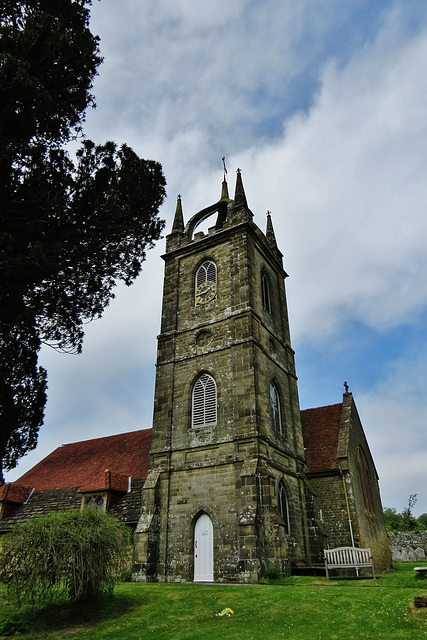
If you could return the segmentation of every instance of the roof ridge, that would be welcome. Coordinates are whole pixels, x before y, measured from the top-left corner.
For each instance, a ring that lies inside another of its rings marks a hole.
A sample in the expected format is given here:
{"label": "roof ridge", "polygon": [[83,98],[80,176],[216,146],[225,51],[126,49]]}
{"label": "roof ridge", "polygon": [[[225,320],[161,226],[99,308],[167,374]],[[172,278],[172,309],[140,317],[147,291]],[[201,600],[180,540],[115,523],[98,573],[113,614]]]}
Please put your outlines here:
{"label": "roof ridge", "polygon": [[145,432],[152,432],[152,427],[148,427],[150,428],[141,429],[105,436],[101,436],[93,438],[89,438],[82,440],[61,444],[57,449],[68,446],[77,445],[77,444],[90,442],[109,439],[116,438],[121,438],[128,435]]}
{"label": "roof ridge", "polygon": [[328,405],[323,405],[319,407],[313,407],[299,410],[301,411],[299,412],[307,411],[318,410],[322,409],[326,409],[334,407],[342,406],[343,403],[341,402],[332,404]]}

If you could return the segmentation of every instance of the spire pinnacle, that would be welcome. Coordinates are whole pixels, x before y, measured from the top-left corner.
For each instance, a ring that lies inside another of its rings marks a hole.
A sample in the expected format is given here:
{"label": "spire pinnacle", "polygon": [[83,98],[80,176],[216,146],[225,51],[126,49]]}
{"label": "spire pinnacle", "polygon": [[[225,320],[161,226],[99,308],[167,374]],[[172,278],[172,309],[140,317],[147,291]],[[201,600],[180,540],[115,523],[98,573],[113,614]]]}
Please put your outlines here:
{"label": "spire pinnacle", "polygon": [[181,195],[179,194],[177,198],[177,202],[175,215],[172,229],[172,233],[177,232],[183,233],[184,229],[184,224],[182,206],[181,199]]}
{"label": "spire pinnacle", "polygon": [[224,179],[222,183],[222,189],[220,201],[230,201],[228,190],[228,185],[226,180]]}
{"label": "spire pinnacle", "polygon": [[246,197],[243,185],[241,174],[241,170],[237,169],[236,185],[235,190],[234,207],[241,207],[248,208]]}
{"label": "spire pinnacle", "polygon": [[271,217],[271,212],[267,211],[266,237],[269,245],[272,250],[277,250],[278,248],[276,240]]}
{"label": "spire pinnacle", "polygon": [[271,212],[267,210],[267,217],[266,234],[265,234],[267,242],[273,254],[280,263],[282,263],[283,254],[280,251],[277,244],[274,230],[271,217]]}

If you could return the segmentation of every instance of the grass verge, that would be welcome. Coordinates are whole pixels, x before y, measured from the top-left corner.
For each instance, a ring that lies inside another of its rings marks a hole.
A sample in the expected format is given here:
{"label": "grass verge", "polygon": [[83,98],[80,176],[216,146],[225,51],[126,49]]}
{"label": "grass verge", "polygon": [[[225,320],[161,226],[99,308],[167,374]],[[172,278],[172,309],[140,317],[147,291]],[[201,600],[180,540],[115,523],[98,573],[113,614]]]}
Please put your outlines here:
{"label": "grass verge", "polygon": [[[113,595],[84,606],[67,604],[37,611],[26,608],[16,612],[4,597],[0,604],[0,630],[5,622],[15,620],[17,632],[33,640],[81,640],[145,640],[152,637],[158,640],[223,640],[224,636],[229,640],[311,640],[412,639],[427,638],[427,610],[413,608],[413,597],[427,592],[427,580],[418,579],[413,570],[415,563],[401,563],[396,565],[395,570],[374,580],[327,580],[323,578],[294,576],[260,585],[160,584],[126,583],[117,586]],[[229,606],[234,612],[231,617],[219,617],[215,614]]]}

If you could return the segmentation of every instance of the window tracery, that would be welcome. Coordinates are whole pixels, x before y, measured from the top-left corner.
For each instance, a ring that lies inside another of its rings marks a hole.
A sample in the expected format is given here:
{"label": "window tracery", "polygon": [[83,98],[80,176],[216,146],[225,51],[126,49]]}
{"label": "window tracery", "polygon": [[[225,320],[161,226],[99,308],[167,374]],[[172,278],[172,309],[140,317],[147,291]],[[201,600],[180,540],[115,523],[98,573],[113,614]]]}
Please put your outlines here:
{"label": "window tracery", "polygon": [[106,507],[105,502],[105,496],[101,494],[91,494],[85,496],[83,500],[83,508],[93,508],[98,511],[104,511]]}

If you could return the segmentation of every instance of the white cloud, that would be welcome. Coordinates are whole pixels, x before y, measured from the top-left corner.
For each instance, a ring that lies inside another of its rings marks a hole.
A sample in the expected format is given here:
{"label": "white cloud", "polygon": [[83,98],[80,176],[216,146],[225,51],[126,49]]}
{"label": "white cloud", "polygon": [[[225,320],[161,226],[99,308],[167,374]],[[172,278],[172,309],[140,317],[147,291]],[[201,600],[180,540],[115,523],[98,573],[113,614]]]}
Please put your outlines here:
{"label": "white cloud", "polygon": [[244,167],[244,182],[259,187],[250,203],[254,210],[272,209],[275,229],[293,279],[290,284],[293,300],[294,331],[300,336],[322,339],[350,316],[368,324],[380,328],[411,320],[411,313],[427,303],[427,282],[423,275],[427,267],[427,254],[425,250],[427,193],[424,167],[427,154],[427,120],[424,113],[427,100],[427,31],[426,27],[413,41],[393,39],[385,47],[386,33],[342,68],[331,62],[325,68],[320,91],[308,115],[297,114],[287,122],[283,138],[262,148],[254,147],[239,155],[238,163]]}
{"label": "white cloud", "polygon": [[356,401],[363,420],[365,416],[364,425],[380,478],[384,504],[400,511],[407,505],[409,495],[418,493],[417,515],[427,511],[427,474],[425,461],[427,449],[427,397],[425,391],[425,372],[427,368],[427,351],[424,345],[420,345],[418,352],[411,351],[404,357],[398,359],[390,366],[388,375],[377,383],[369,392],[359,394]]}
{"label": "white cloud", "polygon": [[89,128],[94,132],[121,140],[123,130],[133,130],[132,145],[137,147],[154,133],[167,144],[193,130],[203,130],[204,141],[200,148],[199,160],[214,159],[227,143],[230,149],[243,149],[260,134],[255,131],[261,127],[267,135],[265,122],[287,111],[287,86],[290,80],[304,73],[326,55],[333,40],[326,37],[342,19],[339,0],[300,2],[268,0],[262,3],[239,0],[217,3],[181,1],[177,2],[162,1],[141,3],[137,0],[104,0],[92,8],[92,27],[101,37],[101,47],[105,60],[95,87],[99,109],[88,117]]}

